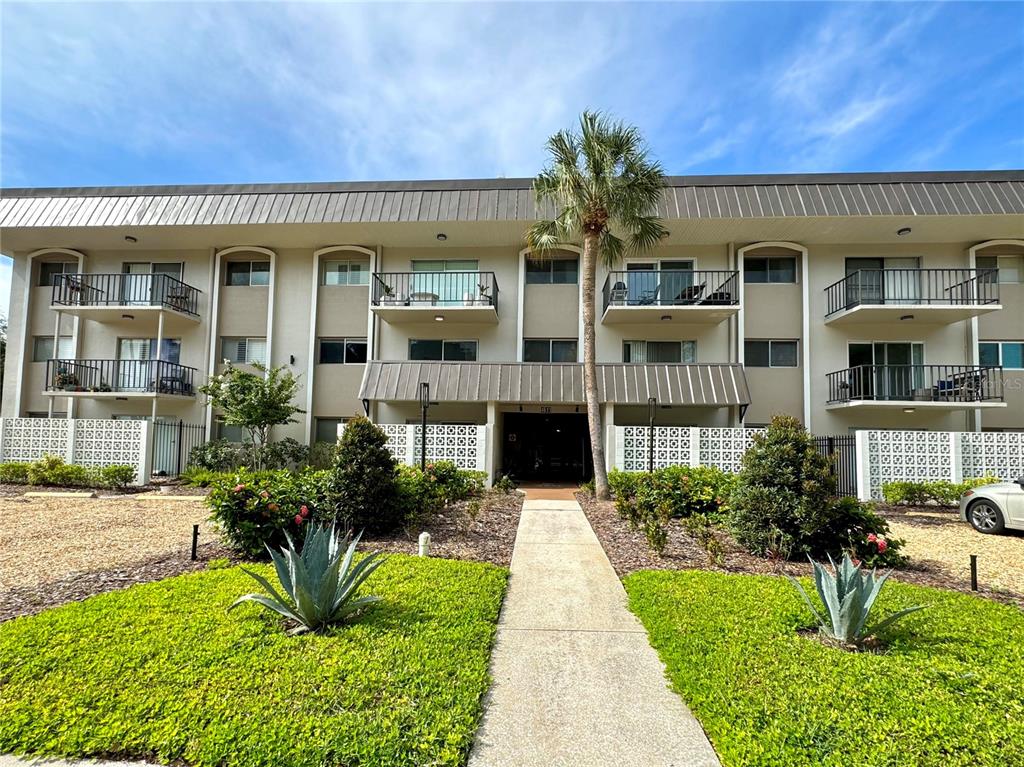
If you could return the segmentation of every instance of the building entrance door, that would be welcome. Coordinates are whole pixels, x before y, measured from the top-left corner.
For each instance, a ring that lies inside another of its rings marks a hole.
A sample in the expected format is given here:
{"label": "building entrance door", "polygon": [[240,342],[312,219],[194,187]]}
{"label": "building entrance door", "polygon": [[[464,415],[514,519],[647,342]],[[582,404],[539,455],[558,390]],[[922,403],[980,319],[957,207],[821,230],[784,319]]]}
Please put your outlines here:
{"label": "building entrance door", "polygon": [[592,462],[587,421],[585,414],[504,413],[503,420],[502,472],[520,481],[565,482],[584,482],[592,476]]}

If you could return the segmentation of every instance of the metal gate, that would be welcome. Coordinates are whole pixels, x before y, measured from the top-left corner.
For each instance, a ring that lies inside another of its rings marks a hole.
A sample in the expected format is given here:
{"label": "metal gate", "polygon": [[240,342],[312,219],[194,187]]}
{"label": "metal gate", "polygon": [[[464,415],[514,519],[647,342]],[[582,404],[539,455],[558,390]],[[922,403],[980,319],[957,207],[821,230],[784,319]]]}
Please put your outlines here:
{"label": "metal gate", "polygon": [[814,444],[819,453],[829,459],[833,474],[836,481],[837,492],[840,496],[857,497],[856,441],[854,435],[828,435],[814,437]]}
{"label": "metal gate", "polygon": [[176,477],[187,467],[190,453],[193,448],[206,442],[206,430],[204,424],[190,424],[180,420],[176,421],[160,420],[153,424],[153,455],[152,468],[153,474],[160,476]]}

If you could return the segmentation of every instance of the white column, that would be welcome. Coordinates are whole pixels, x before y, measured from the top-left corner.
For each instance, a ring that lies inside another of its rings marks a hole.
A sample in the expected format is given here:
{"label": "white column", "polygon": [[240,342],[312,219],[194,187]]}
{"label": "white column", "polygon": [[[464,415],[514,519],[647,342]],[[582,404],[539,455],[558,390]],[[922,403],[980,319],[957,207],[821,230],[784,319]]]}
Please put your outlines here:
{"label": "white column", "polygon": [[950,480],[955,484],[963,481],[962,460],[962,443],[959,432],[949,432],[949,446],[951,458],[950,473]]}
{"label": "white column", "polygon": [[865,430],[855,431],[855,458],[856,474],[857,496],[860,501],[871,501],[871,495],[869,461],[869,432]]}
{"label": "white column", "polygon": [[154,427],[152,423],[148,421],[140,421],[141,433],[140,437],[141,441],[137,470],[136,484],[141,485],[146,485],[152,472],[152,461],[153,443],[152,436]]}
{"label": "white column", "polygon": [[[207,374],[212,376],[216,370],[218,346],[219,306],[221,283],[221,271],[222,257],[215,251],[211,256],[214,260],[211,305],[209,321],[210,325],[209,364]],[[212,439],[212,432],[213,412],[212,405],[207,401],[205,422],[206,434]]]}
{"label": "white column", "polygon": [[606,441],[605,447],[606,471],[610,471],[618,465],[617,446],[617,435],[615,431],[615,404],[612,402],[607,402],[604,406],[605,441]]}
{"label": "white column", "polygon": [[412,466],[418,465],[418,441],[416,438],[416,424],[408,424],[406,427],[407,434],[405,464]]}
{"label": "white column", "polygon": [[[517,310],[516,321],[517,325],[516,348],[516,360],[523,363],[524,329],[525,284],[527,252],[525,250],[520,252],[519,256],[518,273],[517,296]],[[578,349],[582,342],[582,335],[578,341]]]}
{"label": "white column", "polygon": [[802,310],[801,347],[802,351],[803,407],[803,414],[804,428],[811,432],[812,428],[811,419],[811,376],[810,353],[810,290],[809,267],[809,253],[806,247],[801,250],[801,274],[799,275],[801,282]]}
{"label": "white column", "polygon": [[317,336],[318,301],[319,289],[319,264],[320,260],[319,251],[314,251],[312,257],[312,274],[310,304],[308,356],[305,386],[306,390],[306,418],[305,422],[306,442],[312,445],[314,424],[313,409],[313,399]]}
{"label": "white column", "polygon": [[[59,358],[59,333],[62,314],[59,310],[55,312],[56,317],[53,341],[53,348],[52,355],[54,359]],[[54,396],[48,396],[48,417],[53,417],[54,409]],[[49,387],[52,381],[46,381],[44,385]],[[49,371],[52,375],[56,375],[56,369]],[[70,408],[66,416],[70,417]],[[68,400],[70,404],[70,396]]]}
{"label": "white column", "polygon": [[690,445],[689,466],[694,467],[702,466],[702,458],[700,448],[700,427],[689,427],[689,437]]}
{"label": "white column", "polygon": [[65,450],[65,461],[70,464],[75,462],[76,421],[74,419],[70,419],[68,423],[67,440]]}
{"label": "white column", "polygon": [[5,419],[0,418],[0,463],[5,462]]}
{"label": "white column", "polygon": [[497,428],[499,416],[497,402],[488,401],[487,406],[487,422],[485,435],[486,441],[485,449],[486,451],[485,470],[488,476],[487,482],[489,487],[493,482],[496,476],[497,470],[499,429]]}
{"label": "white column", "polygon": [[609,468],[617,468],[621,470],[625,469],[625,427],[609,424],[609,431],[614,433],[614,464]]}

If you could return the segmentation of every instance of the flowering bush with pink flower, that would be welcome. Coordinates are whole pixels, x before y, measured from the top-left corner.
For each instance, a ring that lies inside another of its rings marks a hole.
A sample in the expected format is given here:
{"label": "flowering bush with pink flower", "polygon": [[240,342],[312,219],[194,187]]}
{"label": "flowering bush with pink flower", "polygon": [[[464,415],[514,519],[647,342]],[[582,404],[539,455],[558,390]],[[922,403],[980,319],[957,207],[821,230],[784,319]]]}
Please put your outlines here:
{"label": "flowering bush with pink flower", "polygon": [[242,470],[236,473],[223,475],[211,485],[211,492],[207,499],[212,519],[218,525],[226,542],[245,556],[264,559],[267,555],[266,546],[279,547],[286,543],[286,533],[297,542],[303,539],[309,518],[317,506],[322,472],[311,471],[293,472],[285,470],[257,472]]}

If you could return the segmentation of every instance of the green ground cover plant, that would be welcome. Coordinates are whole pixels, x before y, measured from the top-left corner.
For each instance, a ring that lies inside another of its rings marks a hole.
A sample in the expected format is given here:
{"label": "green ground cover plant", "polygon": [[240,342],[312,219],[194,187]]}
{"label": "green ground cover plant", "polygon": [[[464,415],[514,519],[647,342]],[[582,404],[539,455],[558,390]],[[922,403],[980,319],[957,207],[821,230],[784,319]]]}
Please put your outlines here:
{"label": "green ground cover plant", "polygon": [[[0,751],[66,756],[151,757],[163,763],[185,763],[199,767],[258,767],[344,765],[463,765],[481,712],[481,699],[488,686],[487,664],[508,572],[492,565],[393,555],[367,581],[367,590],[382,598],[356,622],[320,633],[287,636],[279,617],[255,605],[241,605],[229,614],[226,609],[253,581],[238,568],[216,569],[129,588],[0,624]],[[257,565],[263,576],[273,577],[270,565]]]}
{"label": "green ground cover plant", "polygon": [[18,462],[11,462],[0,464],[0,483],[42,486],[101,488],[109,489],[123,489],[134,482],[137,472],[135,467],[118,464],[100,467],[85,466],[67,463],[59,456],[47,455],[32,463]]}
{"label": "green ground cover plant", "polygon": [[999,478],[992,476],[985,476],[978,478],[970,478],[958,483],[945,480],[908,482],[904,481],[891,482],[882,484],[882,492],[885,502],[891,505],[904,505],[919,506],[932,503],[942,506],[957,506],[963,493],[970,489],[1000,482]]}
{"label": "green ground cover plant", "polygon": [[666,666],[673,685],[698,717],[725,767],[813,767],[851,765],[862,767],[1020,767],[1024,762],[1024,686],[1024,615],[1016,608],[968,595],[890,581],[877,602],[878,619],[920,603],[928,609],[905,618],[886,632],[887,645],[882,652],[851,652],[824,644],[815,637],[815,621],[795,589],[783,578],[694,571],[641,571],[625,578],[631,609],[638,615]]}

